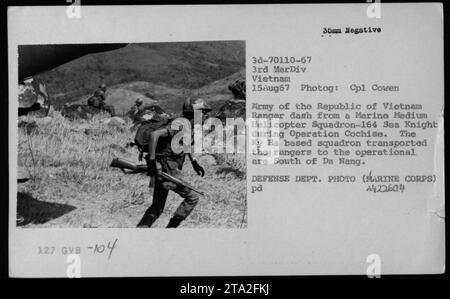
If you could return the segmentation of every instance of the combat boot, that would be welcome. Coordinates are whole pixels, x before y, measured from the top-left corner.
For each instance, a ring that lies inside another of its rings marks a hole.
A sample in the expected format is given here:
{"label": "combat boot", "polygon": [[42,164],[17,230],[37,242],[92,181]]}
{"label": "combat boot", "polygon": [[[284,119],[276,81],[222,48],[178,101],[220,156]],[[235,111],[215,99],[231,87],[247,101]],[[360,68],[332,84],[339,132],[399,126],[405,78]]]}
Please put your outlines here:
{"label": "combat boot", "polygon": [[137,228],[150,228],[154,222],[158,217],[156,215],[152,214],[146,214],[146,216],[145,214],[139,223],[138,222]]}
{"label": "combat boot", "polygon": [[179,226],[179,225],[182,221],[182,219],[176,217],[172,217],[169,222],[166,228],[175,228]]}

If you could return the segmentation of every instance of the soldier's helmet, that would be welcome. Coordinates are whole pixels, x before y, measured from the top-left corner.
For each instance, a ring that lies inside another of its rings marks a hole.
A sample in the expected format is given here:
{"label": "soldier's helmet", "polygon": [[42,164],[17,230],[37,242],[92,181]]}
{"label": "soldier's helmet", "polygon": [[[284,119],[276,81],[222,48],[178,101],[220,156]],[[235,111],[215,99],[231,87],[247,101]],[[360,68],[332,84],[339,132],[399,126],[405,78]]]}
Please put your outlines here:
{"label": "soldier's helmet", "polygon": [[106,90],[106,84],[105,83],[101,83],[103,84],[99,85],[99,88],[102,90]]}
{"label": "soldier's helmet", "polygon": [[141,105],[143,104],[143,100],[141,98],[137,98],[139,99],[136,99],[135,103],[140,106]]}
{"label": "soldier's helmet", "polygon": [[209,112],[212,110],[211,108],[205,100],[200,98],[196,98],[192,99],[193,98],[190,98],[186,99],[183,105],[183,115],[188,116],[192,116],[194,112],[194,110],[201,110],[204,112]]}

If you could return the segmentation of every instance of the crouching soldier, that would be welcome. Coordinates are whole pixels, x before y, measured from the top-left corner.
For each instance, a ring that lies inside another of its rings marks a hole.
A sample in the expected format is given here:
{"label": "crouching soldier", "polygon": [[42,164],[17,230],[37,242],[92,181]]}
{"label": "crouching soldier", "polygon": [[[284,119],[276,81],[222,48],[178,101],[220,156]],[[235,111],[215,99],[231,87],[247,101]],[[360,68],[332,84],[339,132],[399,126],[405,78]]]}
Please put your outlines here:
{"label": "crouching soldier", "polygon": [[111,105],[106,105],[106,86],[103,82],[100,86],[99,84],[97,91],[96,89],[94,93],[88,100],[88,105],[107,112],[112,116],[116,115],[115,114],[115,110],[113,106]]}
{"label": "crouching soldier", "polygon": [[139,99],[136,99],[135,103],[128,112],[127,114],[131,119],[135,120],[135,119],[140,113],[143,109],[143,101],[141,98],[137,98]]}
{"label": "crouching soldier", "polygon": [[[149,153],[146,157],[148,168],[148,173],[151,177],[155,176],[154,188],[152,205],[148,209],[139,223],[137,227],[144,228],[149,228],[160,215],[163,211],[169,191],[174,191],[184,199],[175,212],[173,216],[168,223],[167,228],[174,228],[179,226],[182,221],[186,219],[195,207],[199,199],[199,195],[190,189],[162,179],[157,176],[159,166],[162,171],[174,176],[179,176],[185,160],[186,154],[191,162],[193,168],[197,174],[203,177],[205,173],[204,169],[193,158],[191,154],[182,152],[177,154],[174,152],[171,146],[172,139],[177,132],[171,130],[171,122],[167,125],[150,133]],[[194,99],[196,100],[187,99],[183,106],[183,117],[189,120],[191,124],[191,129],[193,129],[194,121],[194,108],[202,111],[203,118],[204,120],[212,109],[201,99]]]}
{"label": "crouching soldier", "polygon": [[105,84],[101,84],[91,97],[88,100],[88,105],[96,108],[101,109],[104,107],[106,98],[105,96],[106,90],[106,86]]}

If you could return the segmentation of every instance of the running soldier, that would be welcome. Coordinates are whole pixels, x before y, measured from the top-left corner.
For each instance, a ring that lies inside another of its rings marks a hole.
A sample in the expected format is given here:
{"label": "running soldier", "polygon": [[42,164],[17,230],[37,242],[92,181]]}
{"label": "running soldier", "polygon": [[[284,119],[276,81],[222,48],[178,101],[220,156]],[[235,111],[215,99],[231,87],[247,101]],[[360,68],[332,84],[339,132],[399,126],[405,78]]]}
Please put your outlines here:
{"label": "running soldier", "polygon": [[[173,191],[180,195],[184,199],[175,212],[173,216],[168,223],[167,228],[175,228],[179,226],[182,221],[186,219],[198,203],[199,195],[193,191],[186,187],[178,185],[168,181],[163,180],[157,176],[158,168],[167,173],[173,176],[178,176],[183,166],[186,154],[191,162],[193,168],[197,174],[203,177],[205,173],[204,169],[193,158],[191,154],[182,152],[177,154],[174,152],[171,145],[172,139],[177,132],[171,130],[171,122],[169,124],[152,132],[150,136],[149,149],[149,153],[146,157],[148,168],[148,173],[151,177],[155,176],[155,179],[152,204],[145,213],[137,227],[142,228],[149,228],[160,215],[163,212],[169,190]],[[202,110],[203,121],[211,110],[204,100],[200,99],[191,100],[187,99],[183,105],[183,117],[189,120],[193,129],[194,122],[194,110]]]}

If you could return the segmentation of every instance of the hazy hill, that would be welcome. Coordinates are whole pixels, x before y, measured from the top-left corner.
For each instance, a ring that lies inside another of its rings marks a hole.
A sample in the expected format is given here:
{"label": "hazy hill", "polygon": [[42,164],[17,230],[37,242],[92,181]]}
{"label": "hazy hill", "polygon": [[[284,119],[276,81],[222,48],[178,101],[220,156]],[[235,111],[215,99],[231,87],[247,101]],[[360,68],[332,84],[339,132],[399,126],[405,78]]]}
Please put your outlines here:
{"label": "hazy hill", "polygon": [[[132,82],[145,82],[152,85],[155,90],[167,88],[165,94],[169,94],[176,89],[175,94],[186,93],[233,74],[245,67],[245,43],[241,41],[226,41],[222,42],[200,42],[166,43],[132,44],[117,50],[87,55],[50,71],[36,76],[39,79],[46,83],[49,92],[58,104],[78,101],[83,96],[93,92],[98,85],[103,82],[110,86]],[[141,90],[145,95],[148,91]]]}

